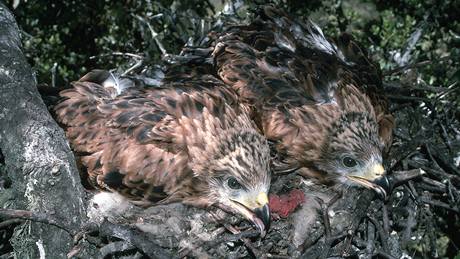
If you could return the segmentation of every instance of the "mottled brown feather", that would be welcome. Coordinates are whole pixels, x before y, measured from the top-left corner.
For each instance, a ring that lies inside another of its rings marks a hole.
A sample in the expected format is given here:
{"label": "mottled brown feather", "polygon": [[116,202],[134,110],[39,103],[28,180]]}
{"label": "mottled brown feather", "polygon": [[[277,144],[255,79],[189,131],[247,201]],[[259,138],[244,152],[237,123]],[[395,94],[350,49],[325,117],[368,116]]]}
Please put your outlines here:
{"label": "mottled brown feather", "polygon": [[[305,175],[315,175],[320,178],[331,177],[324,173],[330,171],[341,173],[337,161],[341,155],[348,152],[366,162],[376,160],[381,164],[382,149],[390,147],[394,119],[388,111],[388,106],[382,89],[380,68],[370,60],[364,50],[346,33],[334,40],[328,40],[317,26],[310,21],[299,22],[273,6],[265,6],[256,11],[256,18],[248,25],[232,26],[223,33],[217,34],[211,44],[214,48],[210,55],[213,59],[213,68],[223,81],[238,93],[241,102],[251,107],[252,117],[268,139],[272,141],[282,162],[293,168],[301,166]],[[186,49],[182,53],[200,53],[193,49]],[[346,146],[347,140],[356,142]]]}
{"label": "mottled brown feather", "polygon": [[[121,90],[103,84],[110,75],[107,71],[97,71],[89,74],[73,84],[73,88],[60,92],[64,100],[54,108],[59,122],[66,126],[66,133],[72,147],[76,151],[80,161],[87,169],[90,183],[95,187],[118,192],[135,201],[145,204],[162,203],[180,201],[200,206],[208,206],[219,202],[218,191],[220,178],[234,173],[236,178],[251,186],[267,193],[270,179],[268,162],[269,152],[265,139],[255,130],[255,126],[249,118],[247,108],[237,102],[237,94],[223,86],[222,82],[209,75],[196,78],[189,76],[177,81],[165,82],[162,88],[145,88],[134,86]],[[252,152],[241,160],[247,166],[242,166],[232,160],[232,154]]]}

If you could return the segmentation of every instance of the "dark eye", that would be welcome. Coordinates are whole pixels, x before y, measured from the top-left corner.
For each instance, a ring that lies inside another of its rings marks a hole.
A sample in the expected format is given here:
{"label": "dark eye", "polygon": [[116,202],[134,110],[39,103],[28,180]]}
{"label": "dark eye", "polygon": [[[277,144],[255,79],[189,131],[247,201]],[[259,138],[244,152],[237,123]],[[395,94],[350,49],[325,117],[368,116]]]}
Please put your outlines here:
{"label": "dark eye", "polygon": [[357,161],[354,159],[350,157],[344,157],[342,160],[343,165],[350,168],[355,167],[357,165]]}
{"label": "dark eye", "polygon": [[227,181],[228,186],[232,189],[240,189],[242,188],[241,184],[235,179],[236,178],[230,177]]}

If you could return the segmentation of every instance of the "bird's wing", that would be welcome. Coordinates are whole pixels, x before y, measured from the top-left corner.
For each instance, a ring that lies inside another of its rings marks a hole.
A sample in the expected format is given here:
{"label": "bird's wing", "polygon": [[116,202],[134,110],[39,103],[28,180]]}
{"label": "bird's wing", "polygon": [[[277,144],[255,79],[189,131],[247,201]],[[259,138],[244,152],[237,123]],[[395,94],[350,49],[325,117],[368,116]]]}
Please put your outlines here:
{"label": "bird's wing", "polygon": [[158,104],[148,98],[147,92],[135,89],[126,91],[123,95],[114,98],[112,90],[96,83],[85,81],[80,81],[73,83],[73,88],[62,92],[60,96],[67,98],[56,107],[57,120],[66,126],[66,134],[73,148],[87,170],[89,182],[94,186],[119,192],[132,199],[155,202],[164,199],[174,188],[171,183],[173,179],[179,177],[187,171],[187,157],[173,141],[174,128],[177,126],[174,118],[160,109]]}
{"label": "bird's wing", "polygon": [[249,25],[232,27],[219,38],[215,47],[214,55],[219,74],[226,83],[232,85],[243,98],[267,107],[286,106],[297,106],[319,104],[332,102],[337,85],[340,59],[336,47],[326,39],[319,28],[311,22],[304,24],[288,19],[287,15],[271,7],[264,7],[253,22]]}
{"label": "bird's wing", "polygon": [[199,117],[205,106],[217,114],[227,99],[232,100],[225,90],[208,93],[202,90],[201,84],[212,84],[211,80],[200,82],[177,83],[176,87],[166,87],[162,89],[145,89],[133,87],[125,87],[122,92],[117,90],[117,84],[113,87],[95,79],[99,72],[94,75],[87,76],[73,84],[73,88],[60,93],[66,99],[56,106],[56,113],[58,121],[66,126],[66,133],[72,147],[77,153],[82,163],[87,169],[90,183],[95,186],[119,192],[132,199],[149,203],[180,200],[194,191],[193,175],[188,165],[189,154],[186,149],[183,136],[187,135],[187,128],[180,124],[180,117]]}
{"label": "bird's wing", "polygon": [[[321,106],[337,106],[344,110],[345,103],[339,98],[341,88],[350,86],[357,89],[356,94],[362,95],[362,99],[370,99],[372,105],[376,107],[377,118],[386,121],[381,125],[391,124],[391,120],[384,116],[387,112],[385,101],[381,97],[381,82],[380,72],[377,66],[370,62],[366,55],[351,38],[346,35],[341,36],[335,43],[325,38],[320,28],[310,21],[303,23],[297,22],[284,13],[270,6],[260,9],[255,20],[249,25],[232,27],[218,38],[213,55],[215,59],[218,72],[223,81],[233,87],[245,101],[256,106],[256,110],[263,111],[264,116],[263,121],[278,116],[285,117],[284,123],[291,121],[292,111],[300,111],[306,107]],[[366,101],[353,109],[367,110],[367,105]],[[388,130],[382,130],[382,135],[388,135]],[[266,123],[265,127],[274,127]],[[277,127],[280,127],[278,119]]]}

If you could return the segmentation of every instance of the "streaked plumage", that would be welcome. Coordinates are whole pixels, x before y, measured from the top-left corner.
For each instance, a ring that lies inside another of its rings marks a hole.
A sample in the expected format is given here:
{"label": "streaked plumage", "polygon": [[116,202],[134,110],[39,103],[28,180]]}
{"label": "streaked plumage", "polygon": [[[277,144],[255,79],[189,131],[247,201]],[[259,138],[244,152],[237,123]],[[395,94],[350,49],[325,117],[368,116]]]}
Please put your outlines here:
{"label": "streaked plumage", "polygon": [[[217,73],[225,84],[237,92],[241,102],[247,104],[251,109],[251,116],[265,135],[273,144],[279,159],[278,170],[287,170],[299,168],[302,175],[316,178],[324,182],[357,183],[376,189],[380,194],[384,194],[384,190],[373,182],[383,180],[382,153],[391,143],[391,132],[394,124],[392,116],[388,114],[386,101],[381,92],[381,78],[378,66],[371,62],[349,35],[344,34],[334,42],[326,39],[318,26],[309,21],[305,23],[298,22],[272,6],[262,7],[257,13],[256,18],[248,25],[234,26],[214,38],[208,56],[213,58],[211,74]],[[203,49],[188,48],[183,51],[187,55],[202,55]]]}
{"label": "streaked plumage", "polygon": [[223,86],[221,81],[209,75],[188,78],[163,84],[164,88],[143,88],[135,85],[132,80],[119,78],[106,71],[93,71],[78,81],[73,83],[73,88],[60,92],[65,99],[55,107],[58,121],[66,127],[66,133],[71,145],[87,173],[89,182],[97,188],[118,192],[139,204],[150,205],[161,203],[180,202],[200,207],[217,206],[231,212],[240,213],[255,223],[264,232],[269,220],[267,193],[270,185],[269,162],[269,148],[264,137],[257,132],[254,125],[249,118],[247,108],[237,102],[237,96],[232,90]]}

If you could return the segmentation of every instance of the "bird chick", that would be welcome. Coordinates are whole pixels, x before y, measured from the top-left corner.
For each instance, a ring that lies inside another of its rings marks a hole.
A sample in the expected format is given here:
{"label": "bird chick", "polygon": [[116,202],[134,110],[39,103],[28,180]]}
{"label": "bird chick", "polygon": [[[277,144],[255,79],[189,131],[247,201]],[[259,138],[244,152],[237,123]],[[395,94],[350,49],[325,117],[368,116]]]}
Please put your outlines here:
{"label": "bird chick", "polygon": [[118,77],[107,71],[95,70],[72,84],[73,88],[62,91],[60,95],[65,99],[55,107],[57,119],[65,128],[66,134],[78,160],[83,166],[85,178],[93,187],[118,193],[126,197],[133,203],[145,206],[178,202],[200,207],[216,206],[229,212],[240,214],[255,224],[264,236],[269,224],[270,218],[267,195],[270,185],[269,148],[266,140],[256,129],[248,114],[248,108],[238,103],[236,94],[230,89],[223,86],[221,81],[209,75],[166,83],[161,88],[144,88],[136,86],[134,81]]}
{"label": "bird chick", "polygon": [[266,6],[259,9],[254,20],[249,25],[233,26],[216,37],[211,55],[214,59],[215,69],[224,82],[238,93],[241,102],[246,104],[252,108],[251,116],[269,141],[273,144],[278,160],[275,166],[275,171],[287,171],[299,169],[299,173],[308,178],[314,178],[323,183],[364,186],[373,189],[383,198],[388,194],[389,182],[384,176],[383,153],[391,144],[391,133],[394,123],[393,117],[389,114],[385,97],[381,92],[381,80],[379,68],[370,61],[362,50],[352,40],[349,35],[343,35],[336,43],[325,38],[320,28],[312,22],[299,22],[272,6]]}

